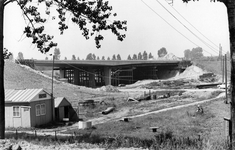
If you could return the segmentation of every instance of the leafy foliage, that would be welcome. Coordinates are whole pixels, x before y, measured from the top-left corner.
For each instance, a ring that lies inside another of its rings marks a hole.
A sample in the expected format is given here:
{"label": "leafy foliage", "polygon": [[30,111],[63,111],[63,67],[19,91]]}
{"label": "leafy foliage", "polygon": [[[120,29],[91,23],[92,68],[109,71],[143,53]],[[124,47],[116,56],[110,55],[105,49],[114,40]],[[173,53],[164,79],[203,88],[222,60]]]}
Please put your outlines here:
{"label": "leafy foliage", "polygon": [[136,59],[141,60],[143,59],[142,56],[141,52],[138,53],[138,58]]}
{"label": "leafy foliage", "polygon": [[60,53],[61,55],[60,50],[59,48],[55,48],[54,51],[54,59],[56,60],[60,60]]}
{"label": "leafy foliage", "polygon": [[96,60],[96,55],[94,54],[92,54],[92,59],[90,60]]}
{"label": "leafy foliage", "polygon": [[131,56],[129,54],[127,60],[131,60]]}
{"label": "leafy foliage", "polygon": [[194,60],[199,59],[203,57],[203,49],[200,47],[195,47],[197,48],[193,48],[191,51],[188,49],[184,51],[184,57],[187,59]]}
{"label": "leafy foliage", "polygon": [[184,57],[189,60],[190,58],[191,60],[191,51],[188,49],[184,51]]}
{"label": "leafy foliage", "polygon": [[112,60],[116,60],[116,56],[115,53],[112,57]]}
{"label": "leafy foliage", "polygon": [[72,60],[76,60],[76,56],[74,55],[72,55]]}
{"label": "leafy foliage", "polygon": [[162,48],[158,50],[158,56],[160,57],[164,57],[167,53],[167,51],[165,47],[162,47]]}
{"label": "leafy foliage", "polygon": [[[112,7],[108,5],[108,1],[100,0],[93,1],[91,0],[38,0],[37,3],[45,5],[45,15],[49,16],[52,13],[50,8],[55,6],[58,16],[59,21],[58,22],[58,28],[61,34],[63,34],[65,30],[69,28],[67,19],[70,19],[74,23],[78,25],[80,30],[82,31],[82,35],[88,40],[91,36],[94,36],[95,43],[97,48],[101,48],[100,41],[105,38],[101,35],[101,31],[110,30],[113,34],[117,36],[117,40],[121,41],[127,36],[119,31],[126,31],[127,29],[126,25],[128,21],[120,21],[118,20],[110,21],[110,18],[118,15],[115,13],[111,13]],[[56,47],[58,43],[54,43],[53,40],[54,37],[44,32],[45,27],[44,25],[50,17],[43,18],[41,13],[39,12],[38,7],[33,5],[32,0],[14,0],[12,1],[7,1],[5,4],[16,1],[20,7],[26,17],[28,21],[28,25],[24,28],[24,33],[28,38],[32,38],[32,43],[37,45],[37,48],[43,53],[48,52],[52,47]],[[67,18],[66,16],[68,13],[71,17]],[[55,20],[55,17],[52,17],[52,20]]]}
{"label": "leafy foliage", "polygon": [[150,51],[148,58],[151,59],[153,58],[153,56],[151,52]]}
{"label": "leafy foliage", "polygon": [[3,53],[3,58],[5,59],[9,59],[11,55],[12,56],[14,55],[12,53],[7,50],[9,49],[4,48]]}
{"label": "leafy foliage", "polygon": [[148,59],[148,55],[146,51],[144,51],[143,54],[143,60],[147,60]]}
{"label": "leafy foliage", "polygon": [[117,60],[121,60],[121,57],[119,53],[117,56]]}
{"label": "leafy foliage", "polygon": [[18,54],[18,59],[21,59],[19,60],[24,59],[23,54],[24,53],[20,52]]}
{"label": "leafy foliage", "polygon": [[93,60],[93,54],[91,53],[89,53],[86,58],[86,60]]}
{"label": "leafy foliage", "polygon": [[133,54],[132,60],[137,60],[137,55],[135,54]]}

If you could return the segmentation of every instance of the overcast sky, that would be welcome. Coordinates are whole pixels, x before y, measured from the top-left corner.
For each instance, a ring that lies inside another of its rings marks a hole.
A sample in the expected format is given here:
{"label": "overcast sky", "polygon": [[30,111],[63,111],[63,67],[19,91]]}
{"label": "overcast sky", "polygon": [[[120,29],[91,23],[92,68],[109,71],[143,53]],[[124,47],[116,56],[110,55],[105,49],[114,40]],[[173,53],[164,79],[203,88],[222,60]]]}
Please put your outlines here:
{"label": "overcast sky", "polygon": [[[104,32],[105,39],[101,43],[101,48],[97,50],[93,38],[87,40],[82,36],[78,26],[70,22],[69,22],[69,28],[63,35],[59,35],[58,26],[51,21],[48,21],[47,30],[55,35],[55,42],[57,42],[61,52],[61,60],[65,57],[71,59],[73,54],[81,59],[85,59],[88,53],[93,53],[101,58],[103,56],[112,58],[112,54],[121,54],[122,59],[126,59],[129,54],[133,55],[145,51],[152,54],[157,58],[157,51],[164,46],[170,54],[171,53],[179,57],[183,57],[184,53],[184,50],[194,48],[198,46],[202,47],[204,51],[204,55],[210,56],[213,55],[218,55],[218,47],[221,43],[224,52],[229,51],[229,37],[226,6],[219,2],[214,3],[209,0],[203,0],[194,2],[184,3],[180,0],[174,0],[173,6],[168,5],[165,0],[109,0],[109,4],[113,6],[113,11],[118,14],[117,18],[121,20],[127,20],[127,28],[126,37],[123,42],[117,41],[115,36],[109,32]],[[53,53],[53,50],[46,55],[41,53],[37,50],[36,46],[31,44],[31,39],[27,39],[23,33],[24,28],[26,24],[22,16],[22,13],[17,5],[12,3],[5,7],[4,34],[4,46],[17,57],[18,52],[23,52],[24,58],[44,59],[49,53]],[[179,20],[184,26],[177,21],[174,17],[161,6],[158,2],[159,2]],[[176,10],[189,22],[194,26],[197,30],[190,26],[175,10]],[[190,31],[186,30],[185,25]],[[200,31],[204,36],[197,32]]]}

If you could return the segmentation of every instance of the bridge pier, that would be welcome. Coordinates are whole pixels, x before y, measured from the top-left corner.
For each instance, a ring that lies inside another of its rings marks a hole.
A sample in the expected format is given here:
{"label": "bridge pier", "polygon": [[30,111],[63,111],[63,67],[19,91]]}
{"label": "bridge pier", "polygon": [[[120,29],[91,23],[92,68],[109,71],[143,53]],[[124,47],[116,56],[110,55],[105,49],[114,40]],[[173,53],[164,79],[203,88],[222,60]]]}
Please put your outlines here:
{"label": "bridge pier", "polygon": [[105,85],[111,85],[111,68],[109,67],[104,67],[104,75],[103,79],[105,83]]}
{"label": "bridge pier", "polygon": [[95,69],[94,69],[91,67],[88,68],[89,76],[89,87],[95,88],[96,87],[95,74]]}
{"label": "bridge pier", "polygon": [[62,68],[60,68],[60,78],[65,78],[65,70]]}
{"label": "bridge pier", "polygon": [[79,85],[79,77],[80,79],[79,70],[78,69],[74,69],[74,83],[75,85]]}

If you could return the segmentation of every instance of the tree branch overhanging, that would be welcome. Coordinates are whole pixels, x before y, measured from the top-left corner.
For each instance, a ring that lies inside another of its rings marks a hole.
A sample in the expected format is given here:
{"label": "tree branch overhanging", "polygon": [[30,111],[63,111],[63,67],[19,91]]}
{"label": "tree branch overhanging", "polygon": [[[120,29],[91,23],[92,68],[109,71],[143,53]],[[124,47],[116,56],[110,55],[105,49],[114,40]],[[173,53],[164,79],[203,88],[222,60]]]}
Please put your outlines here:
{"label": "tree branch overhanging", "polygon": [[5,0],[4,3],[4,7],[8,4],[14,2],[16,0]]}
{"label": "tree branch overhanging", "polygon": [[[111,23],[107,23],[107,20],[111,17],[112,13],[111,14],[112,7],[108,5],[108,1],[99,0],[95,1],[73,0],[38,0],[38,3],[45,3],[46,7],[45,13],[48,15],[51,13],[49,8],[53,5],[57,6],[57,10],[59,22],[58,21],[59,29],[61,35],[68,28],[66,14],[68,12],[72,14],[71,21],[78,25],[80,30],[82,31],[82,35],[88,40],[91,36],[95,36],[94,40],[97,48],[100,48],[100,41],[105,38],[101,35],[101,30],[109,30],[116,35],[118,40],[122,41],[126,35],[119,32],[123,30],[126,31],[127,29],[126,25],[127,21],[117,21],[115,20]],[[26,27],[24,32],[26,36],[33,39],[33,44],[36,44],[40,51],[44,53],[49,51],[51,47],[57,46],[52,41],[53,37],[45,34],[43,34],[44,29],[44,25],[37,28],[34,25],[34,23],[45,23],[46,19],[42,19],[39,12],[37,11],[37,7],[28,5],[30,0],[20,0],[16,2],[21,8],[24,14],[27,18],[30,24],[31,25]],[[87,24],[92,24],[88,28]],[[112,14],[115,18],[116,13]],[[47,45],[44,43],[48,43],[49,41],[51,42]],[[97,34],[93,34],[96,32]]]}

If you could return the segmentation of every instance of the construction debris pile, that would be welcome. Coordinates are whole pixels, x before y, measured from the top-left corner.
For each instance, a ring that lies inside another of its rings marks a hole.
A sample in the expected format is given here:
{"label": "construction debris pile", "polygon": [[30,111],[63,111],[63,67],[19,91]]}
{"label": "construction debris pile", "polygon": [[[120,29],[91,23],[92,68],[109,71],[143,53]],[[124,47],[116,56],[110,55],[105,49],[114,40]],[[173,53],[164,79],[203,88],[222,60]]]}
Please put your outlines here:
{"label": "construction debris pile", "polygon": [[178,79],[198,79],[199,76],[205,73],[207,73],[207,72],[198,67],[194,65],[191,66],[186,68],[183,72],[179,74],[175,77],[173,79],[177,80]]}
{"label": "construction debris pile", "polygon": [[198,81],[193,79],[189,80],[184,80],[180,79],[178,80],[170,80],[154,82],[144,85],[140,86],[143,88],[152,89],[190,89],[195,88],[195,87],[198,82]]}
{"label": "construction debris pile", "polygon": [[216,76],[214,73],[205,73],[199,76],[199,81],[204,82],[213,82],[217,81]]}
{"label": "construction debris pile", "polygon": [[120,92],[117,88],[111,85],[106,85],[108,86],[103,86],[99,88],[97,88],[98,91],[107,92]]}

